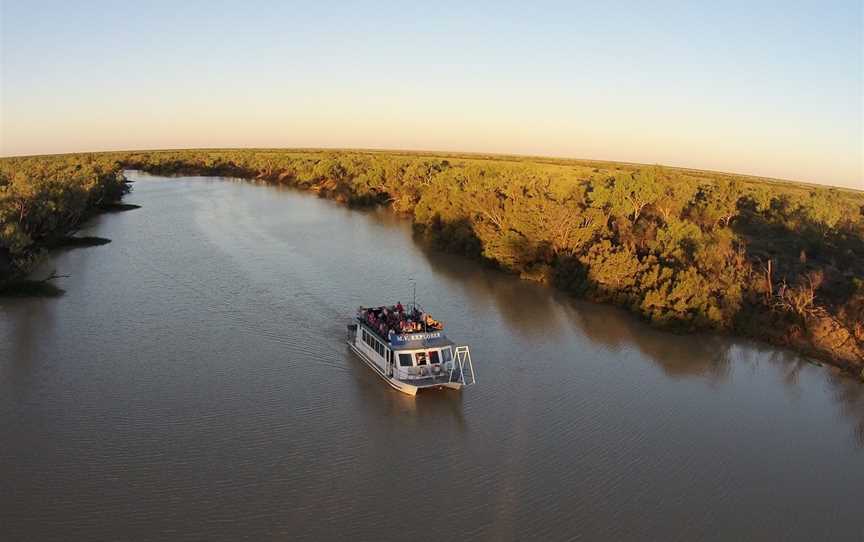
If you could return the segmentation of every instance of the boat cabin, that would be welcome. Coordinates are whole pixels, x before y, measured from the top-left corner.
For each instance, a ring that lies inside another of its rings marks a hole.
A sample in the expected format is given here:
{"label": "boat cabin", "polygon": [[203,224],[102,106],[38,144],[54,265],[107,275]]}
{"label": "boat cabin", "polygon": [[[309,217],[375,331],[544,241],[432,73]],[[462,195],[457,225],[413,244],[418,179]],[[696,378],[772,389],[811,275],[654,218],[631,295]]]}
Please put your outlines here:
{"label": "boat cabin", "polygon": [[453,360],[455,344],[446,337],[441,331],[413,333],[408,335],[391,334],[388,341],[364,322],[360,322],[358,328],[362,350],[380,365],[388,376],[406,380],[442,374]]}

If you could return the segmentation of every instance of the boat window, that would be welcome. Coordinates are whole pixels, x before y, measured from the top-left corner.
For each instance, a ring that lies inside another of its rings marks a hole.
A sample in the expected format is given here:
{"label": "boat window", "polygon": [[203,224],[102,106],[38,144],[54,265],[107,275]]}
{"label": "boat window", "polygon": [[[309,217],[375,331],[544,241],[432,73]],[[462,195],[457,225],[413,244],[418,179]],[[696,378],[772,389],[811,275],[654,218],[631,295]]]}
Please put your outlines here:
{"label": "boat window", "polygon": [[450,362],[452,359],[451,349],[450,347],[446,347],[441,350],[442,359],[444,363]]}
{"label": "boat window", "polygon": [[399,360],[400,366],[405,367],[409,367],[413,366],[411,354],[403,353],[399,353]]}
{"label": "boat window", "polygon": [[418,366],[427,364],[427,360],[426,353],[424,352],[419,352],[415,354],[416,356],[417,364]]}
{"label": "boat window", "polygon": [[439,364],[440,362],[439,355],[439,351],[435,350],[429,352],[429,355],[430,363],[435,364]]}

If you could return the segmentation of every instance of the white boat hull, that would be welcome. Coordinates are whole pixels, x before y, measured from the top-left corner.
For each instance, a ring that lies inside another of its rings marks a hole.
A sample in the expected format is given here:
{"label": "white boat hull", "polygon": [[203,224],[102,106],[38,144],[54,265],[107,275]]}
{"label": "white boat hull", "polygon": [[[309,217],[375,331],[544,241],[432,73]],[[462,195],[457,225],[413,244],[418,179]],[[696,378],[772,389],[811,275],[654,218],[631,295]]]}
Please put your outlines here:
{"label": "white boat hull", "polygon": [[462,389],[463,385],[461,382],[446,382],[417,386],[386,375],[376,363],[372,360],[351,341],[346,341],[356,355],[380,377],[392,387],[398,391],[411,396],[415,396],[420,389],[435,388],[447,388],[457,390]]}

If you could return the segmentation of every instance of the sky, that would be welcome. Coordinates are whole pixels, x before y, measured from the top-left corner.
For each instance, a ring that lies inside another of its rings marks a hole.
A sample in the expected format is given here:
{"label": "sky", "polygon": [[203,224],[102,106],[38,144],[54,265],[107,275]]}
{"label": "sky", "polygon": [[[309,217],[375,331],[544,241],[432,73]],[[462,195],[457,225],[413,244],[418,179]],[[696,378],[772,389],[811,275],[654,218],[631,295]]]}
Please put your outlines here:
{"label": "sky", "polygon": [[34,0],[0,0],[0,156],[105,150],[206,147],[338,147],[510,153],[651,163],[761,175],[864,189],[864,53],[862,0],[807,2],[786,1],[510,2],[506,0],[462,2],[121,1],[54,2]]}

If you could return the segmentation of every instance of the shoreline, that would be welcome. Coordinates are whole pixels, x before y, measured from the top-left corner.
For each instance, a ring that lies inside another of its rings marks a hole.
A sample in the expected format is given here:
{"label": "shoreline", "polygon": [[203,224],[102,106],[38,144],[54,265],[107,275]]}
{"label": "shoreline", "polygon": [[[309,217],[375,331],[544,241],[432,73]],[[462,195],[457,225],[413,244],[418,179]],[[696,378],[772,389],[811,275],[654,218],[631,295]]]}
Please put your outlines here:
{"label": "shoreline", "polygon": [[[154,175],[169,177],[176,176],[210,176],[231,177],[249,181],[258,181],[273,185],[289,186],[301,191],[314,193],[322,198],[335,201],[350,208],[372,208],[382,206],[402,217],[411,219],[414,232],[425,238],[434,248],[450,253],[459,254],[482,264],[489,265],[499,271],[553,288],[573,297],[594,303],[619,307],[660,331],[682,335],[703,332],[717,333],[722,336],[746,338],[776,347],[787,349],[803,356],[812,364],[830,368],[838,373],[864,382],[864,364],[841,358],[824,349],[820,349],[801,335],[790,336],[777,333],[756,333],[751,330],[736,328],[727,329],[695,328],[685,328],[659,325],[626,305],[604,296],[581,295],[558,286],[546,275],[535,276],[504,267],[501,263],[464,250],[453,250],[434,236],[430,237],[428,225],[418,224],[414,213],[396,210],[389,199],[382,198],[357,197],[353,194],[340,191],[326,181],[306,185],[299,183],[286,171],[263,172],[250,170],[234,165],[226,165],[215,167],[204,167],[185,164],[175,170],[172,166],[169,172],[160,167],[141,167],[137,164],[125,164],[131,169]],[[774,329],[766,326],[762,329]]]}

